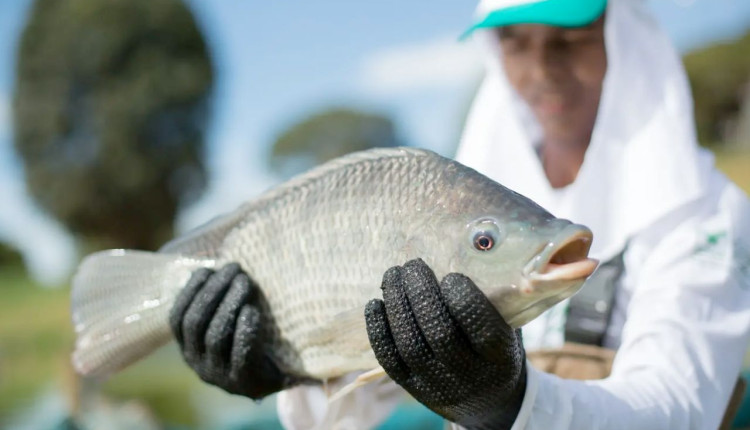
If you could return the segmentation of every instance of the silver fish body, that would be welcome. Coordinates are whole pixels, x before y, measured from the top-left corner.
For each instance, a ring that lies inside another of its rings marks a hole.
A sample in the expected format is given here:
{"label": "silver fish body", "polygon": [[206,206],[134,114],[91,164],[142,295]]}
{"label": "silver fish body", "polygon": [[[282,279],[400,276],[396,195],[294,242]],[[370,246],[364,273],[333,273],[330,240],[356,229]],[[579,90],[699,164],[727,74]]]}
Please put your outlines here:
{"label": "silver fish body", "polygon": [[[121,250],[96,254],[83,263],[74,282],[73,313],[79,340],[73,361],[82,373],[107,373],[127,365],[170,338],[167,322],[170,306],[192,270],[198,267],[217,267],[237,261],[264,292],[270,311],[274,355],[287,373],[323,379],[377,366],[364,329],[363,305],[380,295],[381,276],[390,267],[420,257],[441,277],[453,271],[469,275],[511,325],[519,327],[553,305],[576,292],[597,263],[587,258],[591,235],[587,228],[556,218],[531,201],[467,167],[428,151],[402,148],[370,150],[336,159],[276,188],[257,199],[164,246],[156,255]],[[133,303],[113,317],[111,307],[118,301],[92,299],[97,284],[104,283],[113,271],[136,292]],[[125,280],[142,263],[134,262],[124,269],[120,258],[151,262],[149,278]],[[125,356],[117,338],[128,338],[130,354]],[[133,321],[141,323],[135,336]]]}

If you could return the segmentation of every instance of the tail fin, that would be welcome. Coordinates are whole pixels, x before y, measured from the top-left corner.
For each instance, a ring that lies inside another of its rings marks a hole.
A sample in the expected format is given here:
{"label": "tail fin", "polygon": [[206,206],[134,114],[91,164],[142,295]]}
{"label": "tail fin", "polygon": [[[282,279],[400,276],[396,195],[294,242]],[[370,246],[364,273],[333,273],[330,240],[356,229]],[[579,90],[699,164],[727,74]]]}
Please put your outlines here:
{"label": "tail fin", "polygon": [[168,322],[169,313],[175,298],[195,269],[214,266],[214,261],[198,259],[178,255],[126,250],[111,250],[96,253],[84,258],[73,280],[71,298],[71,312],[77,339],[72,359],[75,369],[83,375],[102,376],[115,372],[147,355],[172,338]]}

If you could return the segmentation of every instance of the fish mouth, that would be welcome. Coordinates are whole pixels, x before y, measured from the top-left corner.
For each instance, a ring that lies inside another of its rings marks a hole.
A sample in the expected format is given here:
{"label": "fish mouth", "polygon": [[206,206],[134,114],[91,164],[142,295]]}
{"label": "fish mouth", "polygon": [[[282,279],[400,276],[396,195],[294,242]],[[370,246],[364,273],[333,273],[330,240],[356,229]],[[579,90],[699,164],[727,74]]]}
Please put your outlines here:
{"label": "fish mouth", "polygon": [[583,285],[587,277],[591,275],[598,265],[598,261],[588,257],[593,237],[592,232],[585,226],[570,223],[563,220],[556,221],[564,224],[563,228],[528,261],[522,272],[523,279],[519,291],[522,297],[517,297],[517,309],[513,312],[509,312],[508,324],[516,328],[525,324],[559,302],[575,294]]}
{"label": "fish mouth", "polygon": [[588,257],[593,237],[592,233],[587,227],[576,224],[570,224],[565,227],[534,256],[524,268],[523,273],[525,278],[533,283],[582,281],[593,273],[599,261]]}

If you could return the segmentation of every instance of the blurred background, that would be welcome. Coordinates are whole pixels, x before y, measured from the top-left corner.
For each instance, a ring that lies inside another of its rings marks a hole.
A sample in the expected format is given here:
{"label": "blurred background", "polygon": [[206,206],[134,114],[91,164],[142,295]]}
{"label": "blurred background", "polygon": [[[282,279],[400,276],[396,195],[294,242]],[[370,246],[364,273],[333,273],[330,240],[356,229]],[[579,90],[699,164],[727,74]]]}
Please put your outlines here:
{"label": "blurred background", "polygon": [[[106,428],[165,428],[278,429],[272,397],[257,404],[203,384],[182,362],[173,345],[107,381],[80,381],[68,365],[73,339],[68,307],[69,279],[81,256],[98,249],[114,247],[154,249],[168,239],[236,206],[292,175],[347,152],[375,146],[413,145],[452,156],[471,100],[482,76],[481,60],[473,45],[456,40],[471,21],[475,0],[434,0],[426,11],[424,3],[386,0],[376,2],[215,0],[0,0],[0,428],[23,429]],[[750,3],[745,0],[650,0],[650,6],[684,57],[695,98],[695,114],[701,143],[716,153],[718,166],[746,191],[750,191]],[[383,428],[440,428],[440,420],[415,403],[404,404]],[[750,408],[738,415],[736,426],[750,426]]]}

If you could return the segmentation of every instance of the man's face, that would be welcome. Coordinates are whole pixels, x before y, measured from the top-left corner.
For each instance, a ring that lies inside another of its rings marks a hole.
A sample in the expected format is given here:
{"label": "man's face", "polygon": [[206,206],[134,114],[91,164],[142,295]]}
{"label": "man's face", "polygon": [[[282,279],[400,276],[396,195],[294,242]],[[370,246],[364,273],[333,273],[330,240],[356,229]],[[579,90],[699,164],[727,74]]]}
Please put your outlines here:
{"label": "man's face", "polygon": [[606,65],[603,17],[588,26],[580,28],[564,28],[533,24],[514,25],[495,29],[502,48],[504,66],[510,83],[533,110],[544,131],[545,139],[556,140],[589,139],[595,122]]}

